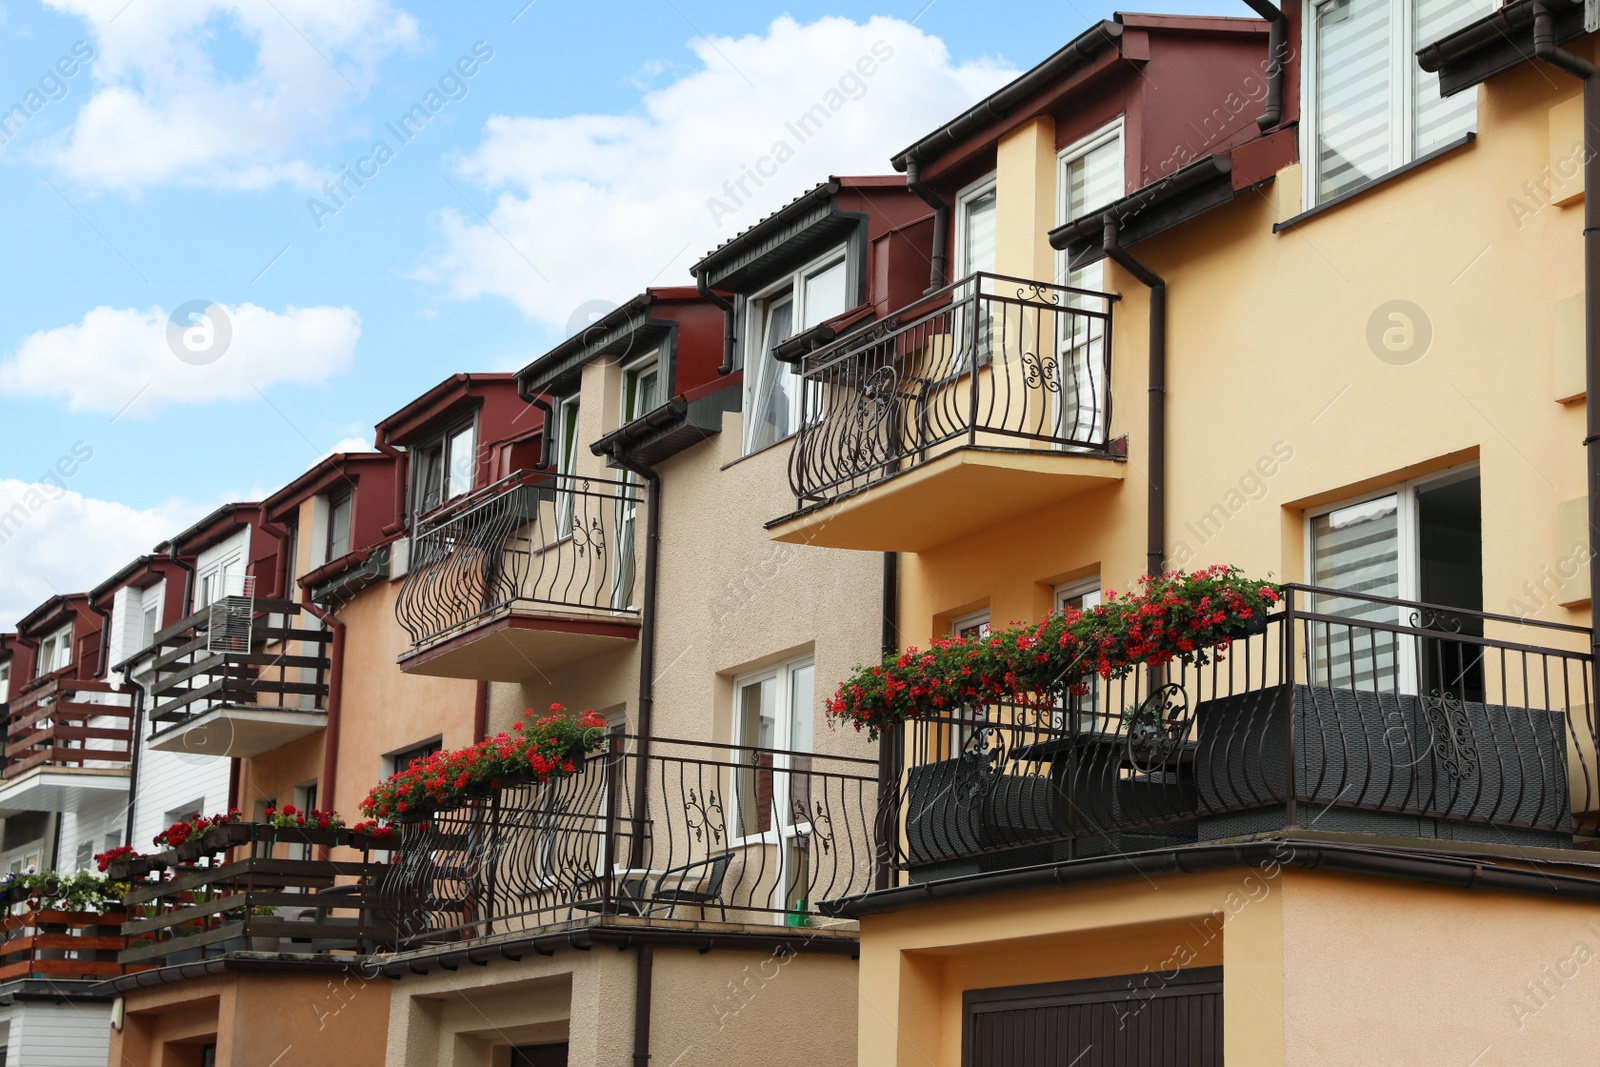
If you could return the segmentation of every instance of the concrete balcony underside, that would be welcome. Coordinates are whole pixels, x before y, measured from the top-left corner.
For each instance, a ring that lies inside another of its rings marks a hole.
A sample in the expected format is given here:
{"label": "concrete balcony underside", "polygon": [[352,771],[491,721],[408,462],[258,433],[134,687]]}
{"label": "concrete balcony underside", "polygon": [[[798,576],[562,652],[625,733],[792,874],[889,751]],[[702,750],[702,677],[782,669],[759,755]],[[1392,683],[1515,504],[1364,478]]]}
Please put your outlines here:
{"label": "concrete balcony underside", "polygon": [[961,447],[877,482],[853,494],[791,514],[768,524],[769,537],[776,541],[852,550],[922,552],[975,532],[1124,480],[1126,463],[1106,456],[1050,450]]}
{"label": "concrete balcony underside", "polygon": [[182,722],[164,726],[152,736],[150,747],[155,750],[217,757],[250,758],[300,739],[326,727],[326,711],[225,705],[211,709]]}
{"label": "concrete balcony underside", "polygon": [[129,772],[126,768],[62,767],[48,765],[39,767],[16,778],[8,780],[0,788],[0,817],[21,812],[59,812],[75,810],[105,798],[126,794],[129,786]]}
{"label": "concrete balcony underside", "polygon": [[517,683],[538,677],[543,671],[610,652],[637,640],[640,627],[635,615],[613,617],[596,613],[566,615],[509,611],[453,632],[400,658],[399,665],[406,674]]}

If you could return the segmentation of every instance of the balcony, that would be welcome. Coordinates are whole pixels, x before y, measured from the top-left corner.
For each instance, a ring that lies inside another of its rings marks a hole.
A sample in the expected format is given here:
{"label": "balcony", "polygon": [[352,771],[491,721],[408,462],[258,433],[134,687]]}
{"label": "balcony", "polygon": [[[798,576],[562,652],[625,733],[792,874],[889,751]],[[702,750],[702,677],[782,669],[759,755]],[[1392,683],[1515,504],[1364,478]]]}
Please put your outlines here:
{"label": "balcony", "polygon": [[1110,437],[1111,295],[979,273],[925,298],[864,332],[850,334],[805,357],[799,367],[802,413],[789,467],[798,510],[767,525],[774,540],[838,548],[916,552],[1124,479],[1124,464],[1113,457]]}
{"label": "balcony", "polygon": [[396,602],[396,617],[411,638],[411,647],[399,660],[402,670],[421,675],[513,682],[535,678],[539,671],[613,650],[637,639],[635,518],[642,494],[631,482],[523,470],[420,519],[413,532],[408,571]]}
{"label": "balcony", "polygon": [[309,619],[297,603],[248,596],[226,597],[157,634],[147,691],[151,705],[152,749],[209,756],[250,758],[325,728],[331,633],[302,622]]}
{"label": "balcony", "polygon": [[29,811],[66,812],[103,798],[121,795],[128,789],[132,712],[126,692],[119,694],[108,683],[96,680],[79,680],[58,672],[27,684],[10,702],[6,725],[5,766],[0,782],[0,814]]}
{"label": "balcony", "polygon": [[637,738],[614,739],[611,751],[590,755],[577,774],[542,785],[504,785],[490,796],[401,827],[400,861],[387,870],[385,913],[396,916],[402,947],[417,948],[613,923],[767,931],[799,927],[824,938],[838,922],[820,918],[817,901],[867,890],[873,873],[870,819],[877,790],[877,761],[655,738],[646,757],[637,755]]}
{"label": "balcony", "polygon": [[[175,965],[242,952],[256,952],[353,957],[393,947],[394,929],[378,915],[376,886],[386,865],[372,859],[372,841],[343,830],[276,829],[267,824],[234,824],[209,831],[203,838],[145,859],[113,865],[112,877],[136,877],[140,872],[155,871],[155,880],[139,882],[123,898],[129,915],[122,929],[128,944],[118,958],[123,965]],[[322,846],[348,846],[357,849],[357,858],[346,860],[309,859],[310,850]]]}
{"label": "balcony", "polygon": [[59,910],[40,906],[36,900],[15,906],[0,919],[0,984],[37,979],[54,983],[65,981],[97,981],[120,976],[130,970],[117,960],[125,944],[120,928],[126,917],[119,909],[96,912]]}
{"label": "balcony", "polygon": [[1234,643],[1221,662],[1202,668],[1173,666],[1152,684],[1142,671],[1051,707],[993,707],[906,723],[889,739],[892,788],[880,816],[898,881],[915,882],[1273,833],[1359,835],[1373,844],[1430,841],[1515,857],[1533,850],[1591,847],[1600,830],[1600,780],[1596,773],[1596,726],[1589,630],[1428,605],[1293,586],[1262,632]]}

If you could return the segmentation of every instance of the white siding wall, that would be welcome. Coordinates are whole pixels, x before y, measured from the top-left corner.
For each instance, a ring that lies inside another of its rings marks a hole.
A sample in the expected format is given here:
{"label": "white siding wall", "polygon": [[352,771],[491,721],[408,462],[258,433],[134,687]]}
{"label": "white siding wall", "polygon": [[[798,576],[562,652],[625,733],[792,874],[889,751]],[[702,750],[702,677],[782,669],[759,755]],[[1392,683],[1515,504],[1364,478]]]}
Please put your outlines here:
{"label": "white siding wall", "polygon": [[92,856],[107,849],[107,835],[115,834],[120,843],[125,826],[127,803],[126,794],[118,794],[102,799],[73,811],[63,812],[60,839],[60,853],[55,862],[56,870],[71,871],[78,868],[77,858],[82,846],[86,844],[90,845],[88,869],[94,869]]}
{"label": "white siding wall", "polygon": [[31,1001],[0,1010],[0,1018],[8,1023],[6,1037],[7,1063],[27,1067],[105,1067],[109,1054],[110,1004],[79,1001],[56,1003]]}

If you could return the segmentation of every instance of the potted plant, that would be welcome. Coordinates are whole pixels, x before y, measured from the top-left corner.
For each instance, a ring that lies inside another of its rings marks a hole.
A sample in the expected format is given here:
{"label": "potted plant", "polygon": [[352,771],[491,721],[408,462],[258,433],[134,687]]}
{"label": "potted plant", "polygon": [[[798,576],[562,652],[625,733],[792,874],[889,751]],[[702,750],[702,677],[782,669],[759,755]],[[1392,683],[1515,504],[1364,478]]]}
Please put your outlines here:
{"label": "potted plant", "polygon": [[274,841],[333,847],[347,844],[349,836],[343,817],[334,811],[311,810],[303,811],[292,805],[286,805],[281,809],[268,807],[264,815],[272,828]]}

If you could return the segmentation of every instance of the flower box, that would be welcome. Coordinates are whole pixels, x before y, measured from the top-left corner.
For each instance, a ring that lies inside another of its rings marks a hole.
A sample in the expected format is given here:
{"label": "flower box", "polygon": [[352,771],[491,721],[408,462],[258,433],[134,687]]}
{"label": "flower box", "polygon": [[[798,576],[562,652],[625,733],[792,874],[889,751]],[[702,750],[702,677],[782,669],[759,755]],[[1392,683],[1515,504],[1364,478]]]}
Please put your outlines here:
{"label": "flower box", "polygon": [[336,847],[350,844],[350,832],[344,828],[334,828],[326,829],[310,827],[292,826],[271,829],[271,841],[316,846]]}
{"label": "flower box", "polygon": [[236,823],[214,827],[204,834],[202,841],[206,850],[213,853],[223,851],[230,847],[247,844],[255,840],[256,828],[253,824]]}

